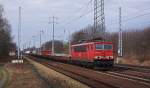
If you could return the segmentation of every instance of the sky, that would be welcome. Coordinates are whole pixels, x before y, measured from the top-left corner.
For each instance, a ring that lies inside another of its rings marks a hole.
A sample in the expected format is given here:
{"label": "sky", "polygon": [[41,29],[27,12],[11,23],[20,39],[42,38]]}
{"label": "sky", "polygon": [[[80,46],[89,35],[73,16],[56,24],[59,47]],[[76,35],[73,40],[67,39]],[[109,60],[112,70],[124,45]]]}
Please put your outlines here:
{"label": "sky", "polygon": [[[41,30],[43,30],[42,38],[42,42],[49,41],[47,40],[52,40],[52,26],[51,21],[52,23],[52,18],[50,18],[54,16],[56,17],[55,22],[56,22],[55,27],[55,39],[59,40],[66,41],[70,38],[67,37],[72,33],[81,29],[84,28],[89,25],[93,25],[93,0],[0,0],[0,4],[3,5],[5,11],[4,15],[8,20],[11,25],[12,29],[12,34],[14,43],[15,42],[17,42],[18,22],[18,7],[21,6],[22,8],[22,31],[21,36],[22,34],[21,40],[22,48],[24,45],[28,46],[32,46],[34,45],[39,46],[39,35]],[[122,9],[122,21],[123,19],[122,26],[123,30],[139,29],[141,28],[150,26],[150,0],[105,0],[105,15],[106,31],[111,32],[115,32],[119,30],[118,25],[118,21],[119,7],[123,8]],[[79,17],[82,16],[84,17]]]}

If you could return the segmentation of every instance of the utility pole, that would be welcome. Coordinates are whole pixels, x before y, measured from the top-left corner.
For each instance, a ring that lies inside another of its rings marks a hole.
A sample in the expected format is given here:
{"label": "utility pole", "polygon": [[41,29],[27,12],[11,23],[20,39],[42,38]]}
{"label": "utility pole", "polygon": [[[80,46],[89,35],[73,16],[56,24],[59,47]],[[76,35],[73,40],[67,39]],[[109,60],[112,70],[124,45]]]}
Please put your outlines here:
{"label": "utility pole", "polygon": [[33,53],[35,53],[36,49],[36,42],[35,44],[36,41],[35,40],[36,36],[32,36],[33,42]]}
{"label": "utility pole", "polygon": [[37,47],[35,45],[35,36],[32,36],[33,42],[33,47]]}
{"label": "utility pole", "polygon": [[40,30],[40,43],[39,52],[41,55],[42,47],[42,38],[43,30]]}
{"label": "utility pole", "polygon": [[[67,30],[67,31],[69,34],[68,42],[69,44],[69,56],[71,56],[71,34],[69,30]],[[64,30],[65,32],[66,33],[66,30]]]}
{"label": "utility pole", "polygon": [[69,35],[69,56],[71,56],[71,34],[69,30],[68,29]]}
{"label": "utility pole", "polygon": [[31,41],[30,39],[28,44],[30,44],[28,46],[30,50],[31,48]]}
{"label": "utility pole", "polygon": [[51,23],[53,24],[53,30],[52,34],[53,32],[52,37],[52,55],[56,54],[55,53],[54,46],[55,48],[55,39],[54,41],[55,37],[55,34],[54,36],[55,32],[54,30],[55,28],[55,22],[56,24],[55,19],[57,19],[57,18],[53,16],[54,17],[51,17],[50,16],[50,20],[52,18],[52,20],[53,21],[48,23],[52,24]]}
{"label": "utility pole", "polygon": [[[17,55],[17,60],[12,60],[12,63],[23,63],[23,61],[21,49],[21,6],[19,6],[18,10],[19,8],[18,15],[18,44],[17,51],[18,51],[17,53],[18,57]],[[23,47],[22,46],[22,48],[23,48]]]}
{"label": "utility pole", "polygon": [[119,33],[118,37],[119,35],[118,46],[118,54],[117,63],[119,63],[120,59],[123,55],[123,51],[122,40],[123,42],[122,35],[122,14],[121,7],[119,7]]}
{"label": "utility pole", "polygon": [[98,36],[100,35],[98,34],[96,34],[100,32],[101,37],[105,38],[105,20],[104,7],[104,0],[94,0],[94,32],[93,30],[94,33],[93,38],[97,37]]}
{"label": "utility pole", "polygon": [[20,5],[19,10],[18,23],[18,59],[22,58],[21,57],[21,51],[20,53],[21,49],[21,7]]}

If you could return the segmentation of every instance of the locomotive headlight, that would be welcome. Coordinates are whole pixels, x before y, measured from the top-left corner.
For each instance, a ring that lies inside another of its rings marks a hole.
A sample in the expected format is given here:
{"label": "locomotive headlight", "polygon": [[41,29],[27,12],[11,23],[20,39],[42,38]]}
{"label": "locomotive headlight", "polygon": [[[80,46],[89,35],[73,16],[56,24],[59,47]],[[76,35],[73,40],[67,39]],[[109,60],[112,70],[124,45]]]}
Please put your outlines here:
{"label": "locomotive headlight", "polygon": [[113,59],[113,56],[109,56],[109,59]]}
{"label": "locomotive headlight", "polygon": [[114,58],[112,55],[111,58]]}
{"label": "locomotive headlight", "polygon": [[113,56],[96,56],[93,58],[98,59],[113,59]]}
{"label": "locomotive headlight", "polygon": [[101,56],[95,56],[95,59],[101,59],[103,57]]}

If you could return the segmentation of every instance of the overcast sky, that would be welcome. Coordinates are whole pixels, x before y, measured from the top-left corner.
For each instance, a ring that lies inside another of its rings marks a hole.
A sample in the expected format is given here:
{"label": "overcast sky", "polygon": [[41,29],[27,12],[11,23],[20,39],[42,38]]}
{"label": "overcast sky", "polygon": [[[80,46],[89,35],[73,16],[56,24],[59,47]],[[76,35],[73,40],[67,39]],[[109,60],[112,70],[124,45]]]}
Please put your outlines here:
{"label": "overcast sky", "polygon": [[[22,45],[32,40],[33,41],[32,36],[36,36],[35,39],[36,40],[35,44],[38,45],[39,43],[39,31],[42,30],[44,31],[43,38],[43,42],[52,39],[52,24],[47,24],[52,20],[48,18],[56,15],[57,19],[56,20],[58,24],[55,25],[55,38],[59,40],[66,40],[68,39],[69,31],[72,33],[85,27],[89,25],[93,25],[93,2],[89,3],[92,0],[0,0],[0,5],[1,3],[4,7],[5,11],[5,15],[8,19],[11,25],[12,29],[12,34],[14,37],[14,41],[17,42],[17,38],[18,20],[18,7],[21,6],[22,8]],[[121,5],[122,9],[122,14],[123,20],[129,20],[127,21],[123,21],[123,30],[132,29],[139,29],[145,27],[150,26],[150,0],[105,0],[105,9],[106,27],[107,31],[111,32],[116,31],[118,31],[118,9]],[[79,19],[78,19],[81,15],[85,15],[85,16]],[[64,30],[70,30],[65,32],[64,31]],[[132,17],[137,17],[134,19]],[[31,45],[33,45],[32,41]]]}

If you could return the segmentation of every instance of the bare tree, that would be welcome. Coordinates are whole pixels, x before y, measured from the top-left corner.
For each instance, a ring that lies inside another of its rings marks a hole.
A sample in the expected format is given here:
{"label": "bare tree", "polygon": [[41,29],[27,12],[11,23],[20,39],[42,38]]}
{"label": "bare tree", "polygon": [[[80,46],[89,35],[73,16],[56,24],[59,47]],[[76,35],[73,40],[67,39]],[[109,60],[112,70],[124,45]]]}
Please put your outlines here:
{"label": "bare tree", "polygon": [[[56,40],[54,41],[55,45],[54,47],[55,53],[62,53],[64,51],[64,47],[63,42]],[[45,43],[42,45],[42,50],[52,50],[52,41],[49,41]]]}
{"label": "bare tree", "polygon": [[4,11],[2,6],[0,4],[0,57],[4,57],[8,56],[10,48],[11,42],[11,29],[10,25],[7,20],[7,19],[3,17],[3,11]]}

